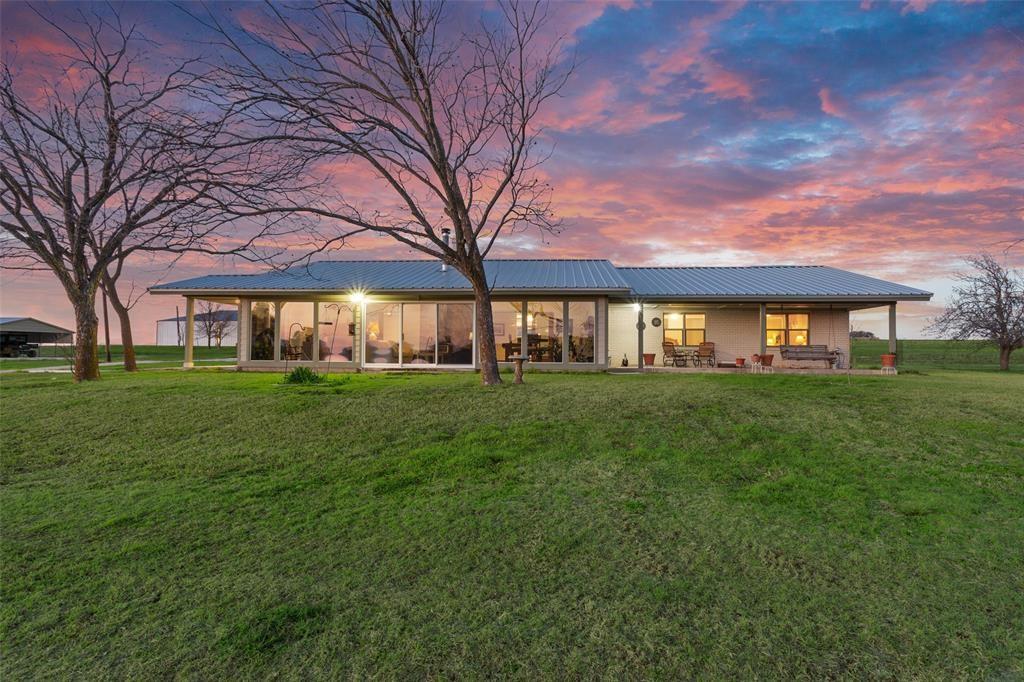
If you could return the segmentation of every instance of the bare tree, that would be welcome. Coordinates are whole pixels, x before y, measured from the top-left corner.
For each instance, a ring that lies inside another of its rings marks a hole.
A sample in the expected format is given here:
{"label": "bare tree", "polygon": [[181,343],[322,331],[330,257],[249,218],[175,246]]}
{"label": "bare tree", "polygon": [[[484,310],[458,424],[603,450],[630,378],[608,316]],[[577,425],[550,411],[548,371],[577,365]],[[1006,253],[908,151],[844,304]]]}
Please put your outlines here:
{"label": "bare tree", "polygon": [[123,359],[123,366],[126,371],[132,372],[138,369],[130,316],[130,311],[141,298],[144,291],[136,292],[134,281],[132,282],[126,295],[122,297],[118,290],[118,284],[123,273],[126,257],[119,257],[101,273],[100,287],[105,293],[118,318],[121,334],[121,340]]}
{"label": "bare tree", "polygon": [[195,317],[198,328],[207,341],[207,347],[212,347],[214,340],[219,349],[230,323],[227,314],[227,310],[218,304],[207,301],[200,301],[198,305],[199,312]]}
{"label": "bare tree", "polygon": [[59,56],[67,70],[57,82],[45,85],[30,81],[18,83],[6,59],[0,80],[0,251],[4,267],[49,270],[59,279],[76,315],[75,380],[98,379],[96,291],[135,252],[204,250],[222,252],[245,250],[249,243],[239,237],[224,245],[236,205],[257,206],[276,191],[284,191],[295,171],[252,144],[241,144],[229,133],[232,112],[200,110],[185,100],[204,81],[196,60],[184,61],[156,76],[145,61],[145,51],[154,49],[133,26],[123,24],[116,10],[109,8],[80,13],[80,21],[66,28],[39,16],[64,39],[70,54]]}
{"label": "bare tree", "polygon": [[341,227],[320,233],[319,251],[339,247],[356,233],[379,233],[448,264],[468,278],[476,300],[476,329],[483,384],[500,383],[493,332],[490,288],[483,262],[501,235],[533,227],[547,233],[559,229],[550,207],[550,188],[536,171],[547,156],[540,143],[539,113],[543,104],[559,92],[572,70],[571,60],[563,59],[562,38],[546,39],[546,6],[538,3],[502,3],[497,13],[464,32],[447,20],[443,4],[381,0],[343,0],[286,7],[268,3],[261,19],[238,26],[226,26],[213,11],[197,18],[217,34],[232,63],[220,71],[219,85],[237,111],[244,111],[259,141],[274,141],[319,163],[347,162],[369,171],[392,205],[381,205],[379,191],[370,202],[342,192],[300,199],[294,195],[274,209],[309,213]]}
{"label": "bare tree", "polygon": [[1000,370],[1008,370],[1011,353],[1015,350],[1024,347],[1024,278],[1020,273],[1005,267],[989,254],[981,254],[964,259],[974,270],[959,276],[960,285],[954,288],[953,298],[947,308],[928,328],[931,332],[954,339],[982,338],[995,343],[999,349]]}

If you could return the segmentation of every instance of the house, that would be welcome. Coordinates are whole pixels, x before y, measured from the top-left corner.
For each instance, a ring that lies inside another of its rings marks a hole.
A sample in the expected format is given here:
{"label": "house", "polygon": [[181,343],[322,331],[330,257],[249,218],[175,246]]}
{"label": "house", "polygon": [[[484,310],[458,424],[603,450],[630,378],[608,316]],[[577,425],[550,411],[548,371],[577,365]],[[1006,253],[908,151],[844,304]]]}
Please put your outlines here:
{"label": "house", "polygon": [[20,355],[34,357],[39,355],[39,344],[71,344],[73,340],[73,331],[30,317],[0,317],[0,355],[7,357],[14,357]]}
{"label": "house", "polygon": [[[623,357],[635,368],[643,354],[653,354],[655,364],[663,364],[662,343],[668,339],[688,348],[714,342],[718,361],[769,353],[791,346],[826,346],[849,358],[849,315],[852,310],[888,306],[891,346],[894,350],[896,302],[930,300],[929,292],[826,266],[692,267],[617,267],[607,260],[489,259],[485,267],[492,286],[494,332],[499,362],[523,353],[535,369],[603,369],[621,364]],[[238,306],[238,365],[244,369],[268,369],[300,364],[340,368],[473,368],[478,366],[473,294],[464,276],[431,260],[359,261],[321,261],[301,267],[248,275],[210,275],[153,286],[151,294],[186,296],[188,317],[192,319],[196,299]],[[191,365],[191,348],[186,346],[186,367]]]}
{"label": "house", "polygon": [[[233,346],[237,344],[237,325],[238,315],[237,308],[194,314],[194,345]],[[174,317],[157,321],[156,346],[184,346],[187,316]]]}

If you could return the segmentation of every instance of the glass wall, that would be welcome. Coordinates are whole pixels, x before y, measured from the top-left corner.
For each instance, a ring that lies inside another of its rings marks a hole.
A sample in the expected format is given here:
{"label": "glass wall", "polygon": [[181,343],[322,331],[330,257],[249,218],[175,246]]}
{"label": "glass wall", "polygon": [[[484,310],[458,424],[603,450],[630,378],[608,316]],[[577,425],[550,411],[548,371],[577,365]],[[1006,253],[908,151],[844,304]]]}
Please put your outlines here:
{"label": "glass wall", "polygon": [[438,344],[437,348],[438,356],[437,363],[445,365],[471,365],[473,361],[473,331],[475,322],[472,303],[447,303],[438,305]]}
{"label": "glass wall", "polygon": [[365,333],[366,343],[364,359],[366,364],[398,364],[400,357],[399,349],[400,339],[400,303],[367,303],[366,308]]}
{"label": "glass wall", "polygon": [[313,359],[314,330],[313,321],[313,302],[286,302],[281,304],[280,343],[280,359],[291,361],[300,360],[305,362]]}
{"label": "glass wall", "polygon": [[268,301],[251,301],[250,344],[249,360],[274,360],[275,326],[275,303]]}
{"label": "glass wall", "polygon": [[430,303],[403,304],[402,311],[402,363],[407,365],[428,364],[435,364],[436,358],[437,320],[437,305]]}
{"label": "glass wall", "polygon": [[596,303],[591,301],[569,303],[569,345],[568,362],[593,363],[595,358]]}
{"label": "glass wall", "polygon": [[531,362],[563,362],[562,351],[564,327],[563,318],[563,301],[546,301],[542,302],[532,301],[527,303],[528,356]]}
{"label": "glass wall", "polygon": [[522,352],[521,341],[522,304],[518,302],[492,302],[493,325],[498,361],[506,361],[512,356],[518,355]]}
{"label": "glass wall", "polygon": [[330,303],[320,302],[318,314],[319,336],[319,359],[323,361],[352,361],[353,356],[355,329],[355,306],[344,303]]}

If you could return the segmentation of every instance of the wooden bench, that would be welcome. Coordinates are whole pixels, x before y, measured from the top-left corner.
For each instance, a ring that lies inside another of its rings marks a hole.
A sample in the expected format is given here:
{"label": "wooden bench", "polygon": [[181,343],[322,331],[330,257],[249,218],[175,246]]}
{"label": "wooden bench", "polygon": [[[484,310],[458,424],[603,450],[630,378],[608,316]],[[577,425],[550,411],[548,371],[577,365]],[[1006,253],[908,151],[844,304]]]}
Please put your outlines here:
{"label": "wooden bench", "polygon": [[781,346],[780,353],[783,359],[796,361],[803,360],[819,360],[828,362],[829,368],[832,368],[838,359],[838,355],[835,351],[829,350],[826,345],[810,345],[806,346]]}

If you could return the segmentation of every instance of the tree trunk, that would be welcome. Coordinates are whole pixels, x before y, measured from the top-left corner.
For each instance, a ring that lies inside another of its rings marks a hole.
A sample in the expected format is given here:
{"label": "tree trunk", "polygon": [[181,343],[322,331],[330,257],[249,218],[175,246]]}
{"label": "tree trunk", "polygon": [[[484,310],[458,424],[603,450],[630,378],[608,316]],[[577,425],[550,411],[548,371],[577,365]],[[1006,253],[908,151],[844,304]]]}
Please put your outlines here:
{"label": "tree trunk", "polygon": [[1010,356],[1013,349],[1008,346],[1000,347],[999,360],[1000,370],[1009,370],[1009,366]]}
{"label": "tree trunk", "polygon": [[125,371],[133,372],[138,370],[131,326],[129,311],[119,298],[116,287],[116,283],[110,276],[104,276],[103,281],[103,288],[119,320],[123,352],[123,364]]}
{"label": "tree trunk", "polygon": [[100,379],[99,362],[98,339],[99,322],[95,308],[95,291],[90,295],[77,296],[72,302],[75,312],[76,323],[75,344],[75,357],[73,375],[75,382],[96,380]]}
{"label": "tree trunk", "polygon": [[497,385],[502,383],[499,372],[494,335],[493,320],[493,313],[491,305],[491,293],[481,269],[479,276],[469,275],[467,277],[473,286],[476,306],[476,331],[478,358],[481,370],[481,380],[484,385]]}

